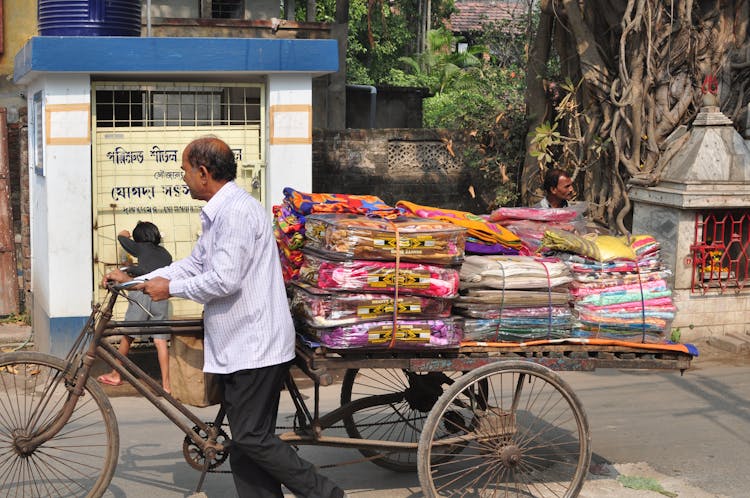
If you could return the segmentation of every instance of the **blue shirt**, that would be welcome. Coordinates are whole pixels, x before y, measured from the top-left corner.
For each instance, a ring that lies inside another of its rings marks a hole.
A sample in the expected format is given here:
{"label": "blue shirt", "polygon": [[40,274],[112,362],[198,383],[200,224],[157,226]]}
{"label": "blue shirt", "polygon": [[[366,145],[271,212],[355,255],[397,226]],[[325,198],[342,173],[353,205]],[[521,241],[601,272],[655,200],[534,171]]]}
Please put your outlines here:
{"label": "blue shirt", "polygon": [[271,224],[261,204],[234,182],[228,182],[208,201],[201,211],[202,232],[190,256],[149,274],[145,278],[160,276],[170,279],[169,289],[172,296],[187,298],[204,305],[204,372],[223,374],[279,364],[293,359],[295,354],[295,332],[287,301],[280,263]]}

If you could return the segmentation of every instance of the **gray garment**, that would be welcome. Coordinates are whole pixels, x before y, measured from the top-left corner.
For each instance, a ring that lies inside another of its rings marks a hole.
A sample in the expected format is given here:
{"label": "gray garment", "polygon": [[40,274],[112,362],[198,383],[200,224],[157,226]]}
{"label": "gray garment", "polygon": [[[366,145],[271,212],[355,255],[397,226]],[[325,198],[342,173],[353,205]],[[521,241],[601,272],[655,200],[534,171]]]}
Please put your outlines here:
{"label": "gray garment", "polygon": [[[168,320],[168,300],[159,301],[155,302],[147,295],[140,291],[134,290],[129,292],[128,297],[134,301],[129,303],[125,315],[125,321]],[[154,339],[161,339],[168,340],[171,336],[168,334],[156,334],[150,337]],[[151,313],[154,317],[151,317],[140,307],[135,302],[138,303]]]}
{"label": "gray garment", "polygon": [[[537,204],[536,203],[533,207],[539,208],[543,208],[547,209],[551,208],[551,207],[548,200],[545,195]],[[568,207],[568,203],[566,199],[565,201],[564,199],[562,208]]]}

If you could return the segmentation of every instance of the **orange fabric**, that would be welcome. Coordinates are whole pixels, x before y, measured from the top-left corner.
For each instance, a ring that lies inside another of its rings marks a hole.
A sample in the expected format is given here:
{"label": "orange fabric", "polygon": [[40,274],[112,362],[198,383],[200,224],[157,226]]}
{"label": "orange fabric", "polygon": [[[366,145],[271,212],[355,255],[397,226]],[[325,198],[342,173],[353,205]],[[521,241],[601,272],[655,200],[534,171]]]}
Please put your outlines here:
{"label": "orange fabric", "polygon": [[684,344],[648,343],[637,343],[617,340],[589,338],[563,338],[565,339],[538,340],[523,342],[483,342],[469,341],[461,342],[460,346],[491,347],[504,348],[529,347],[543,345],[570,344],[618,346],[659,351],[666,351],[681,352],[693,355],[694,353]]}

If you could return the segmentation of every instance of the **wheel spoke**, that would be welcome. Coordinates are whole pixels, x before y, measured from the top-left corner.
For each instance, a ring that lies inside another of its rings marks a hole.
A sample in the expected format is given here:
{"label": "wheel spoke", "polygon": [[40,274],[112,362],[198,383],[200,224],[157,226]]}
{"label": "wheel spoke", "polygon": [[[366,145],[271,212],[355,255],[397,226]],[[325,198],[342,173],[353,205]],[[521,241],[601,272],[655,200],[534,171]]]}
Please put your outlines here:
{"label": "wheel spoke", "polygon": [[426,421],[420,441],[418,462],[420,482],[426,497],[449,496],[511,497],[571,498],[577,496],[583,484],[591,456],[588,440],[588,423],[577,397],[557,374],[542,366],[526,362],[504,361],[481,367],[456,380],[437,402]]}
{"label": "wheel spoke", "polygon": [[[415,443],[415,448],[429,411],[442,390],[454,382],[450,377],[442,373],[418,374],[400,369],[391,369],[372,369],[348,370],[342,384],[341,402],[342,406],[358,399],[386,394],[403,393],[403,399],[398,402],[369,407],[358,411],[343,419],[347,434],[353,438],[386,441]],[[378,465],[395,471],[410,472],[416,470],[416,451],[398,451],[388,453],[372,461]],[[381,452],[365,448],[358,450],[366,457],[378,456]]]}
{"label": "wheel spoke", "polygon": [[101,496],[108,486],[116,467],[119,445],[116,421],[110,404],[100,387],[93,381],[88,382],[70,417],[62,429],[35,448],[26,450],[22,442],[33,437],[56,421],[70,394],[65,381],[67,364],[59,358],[32,352],[19,352],[0,355],[0,456],[0,495],[23,498],[96,498]]}

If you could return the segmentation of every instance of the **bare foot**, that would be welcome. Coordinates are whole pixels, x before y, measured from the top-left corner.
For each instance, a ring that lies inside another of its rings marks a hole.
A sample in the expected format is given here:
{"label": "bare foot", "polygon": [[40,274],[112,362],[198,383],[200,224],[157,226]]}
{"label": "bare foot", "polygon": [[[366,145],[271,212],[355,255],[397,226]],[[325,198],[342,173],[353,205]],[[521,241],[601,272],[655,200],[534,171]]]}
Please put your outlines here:
{"label": "bare foot", "polygon": [[111,374],[106,374],[98,376],[96,380],[100,383],[107,385],[114,386],[119,386],[123,383],[121,379],[116,378]]}

